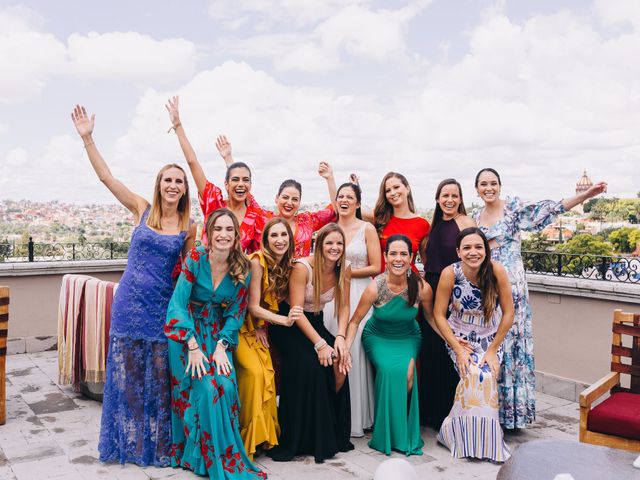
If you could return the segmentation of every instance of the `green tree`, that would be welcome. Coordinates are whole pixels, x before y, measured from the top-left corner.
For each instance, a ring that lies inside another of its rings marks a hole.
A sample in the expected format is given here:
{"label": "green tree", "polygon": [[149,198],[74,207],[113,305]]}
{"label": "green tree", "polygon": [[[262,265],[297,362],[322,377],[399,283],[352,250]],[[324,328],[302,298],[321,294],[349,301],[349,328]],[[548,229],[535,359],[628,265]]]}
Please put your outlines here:
{"label": "green tree", "polygon": [[545,253],[553,250],[553,243],[548,240],[547,237],[540,232],[536,232],[527,239],[523,240],[521,248],[523,252],[528,252],[523,255],[523,263],[526,270],[532,272],[550,272],[554,270],[555,261],[552,255]]}
{"label": "green tree", "polygon": [[613,245],[601,236],[584,233],[576,235],[564,244],[557,246],[556,251],[573,255],[563,260],[562,272],[570,274],[577,275],[592,271],[594,268],[599,270],[603,276],[609,267],[610,263],[610,258],[613,253]]}
{"label": "green tree", "polygon": [[634,231],[640,233],[640,229],[633,228],[629,227],[622,227],[611,232],[608,237],[609,242],[612,244],[616,252],[623,253],[631,253],[635,248],[635,243],[632,243],[631,235]]}

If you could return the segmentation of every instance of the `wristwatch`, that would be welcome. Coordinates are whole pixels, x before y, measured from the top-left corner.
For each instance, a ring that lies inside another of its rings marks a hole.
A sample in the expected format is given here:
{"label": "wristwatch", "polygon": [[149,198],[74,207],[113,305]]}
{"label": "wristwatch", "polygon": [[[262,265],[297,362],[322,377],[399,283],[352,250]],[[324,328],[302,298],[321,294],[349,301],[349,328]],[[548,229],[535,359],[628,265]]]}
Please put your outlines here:
{"label": "wristwatch", "polygon": [[224,339],[219,339],[216,343],[220,345],[226,350],[229,346],[230,345],[228,341]]}

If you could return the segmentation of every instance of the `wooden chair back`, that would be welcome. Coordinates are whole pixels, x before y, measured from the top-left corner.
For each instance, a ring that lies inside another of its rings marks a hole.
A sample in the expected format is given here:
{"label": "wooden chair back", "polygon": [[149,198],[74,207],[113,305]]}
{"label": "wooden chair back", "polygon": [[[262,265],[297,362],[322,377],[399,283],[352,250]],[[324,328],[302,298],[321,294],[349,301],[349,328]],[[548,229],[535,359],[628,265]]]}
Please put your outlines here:
{"label": "wooden chair back", "polygon": [[614,312],[614,317],[612,327],[612,352],[611,371],[617,373],[630,375],[630,387],[626,388],[618,387],[617,390],[626,391],[640,395],[640,313],[631,313],[616,309]]}

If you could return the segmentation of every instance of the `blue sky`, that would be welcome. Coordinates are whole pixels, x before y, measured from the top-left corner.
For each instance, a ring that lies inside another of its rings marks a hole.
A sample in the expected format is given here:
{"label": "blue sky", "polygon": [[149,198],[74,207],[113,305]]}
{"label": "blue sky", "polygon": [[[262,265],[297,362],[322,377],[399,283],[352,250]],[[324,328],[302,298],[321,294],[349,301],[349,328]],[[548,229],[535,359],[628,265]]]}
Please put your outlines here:
{"label": "blue sky", "polygon": [[340,183],[352,170],[361,174],[366,204],[374,203],[380,178],[391,169],[408,175],[418,204],[429,208],[437,184],[445,177],[459,178],[469,204],[475,197],[472,182],[477,169],[490,165],[502,172],[505,192],[530,199],[567,197],[585,167],[593,180],[608,180],[610,196],[634,196],[640,187],[637,165],[640,147],[640,2],[632,0],[563,1],[400,0],[244,0],[101,2],[0,1],[0,170],[0,198],[110,203],[112,199],[93,174],[68,116],[75,102],[85,104],[97,117],[94,138],[115,174],[134,190],[149,197],[155,173],[164,163],[183,160],[163,105],[169,95],[181,95],[182,120],[210,179],[220,184],[224,169],[212,145],[216,134],[228,134],[237,159],[247,161],[254,168],[254,193],[260,202],[269,205],[281,180],[293,176],[304,183],[303,201],[324,201],[326,189],[315,171],[319,160],[330,160]]}

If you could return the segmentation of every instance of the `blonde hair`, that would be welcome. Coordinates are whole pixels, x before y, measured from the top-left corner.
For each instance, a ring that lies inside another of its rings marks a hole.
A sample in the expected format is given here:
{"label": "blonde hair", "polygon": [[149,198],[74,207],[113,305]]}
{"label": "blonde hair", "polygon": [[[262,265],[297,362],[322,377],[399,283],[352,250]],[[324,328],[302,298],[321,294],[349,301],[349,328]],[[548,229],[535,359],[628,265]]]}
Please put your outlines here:
{"label": "blonde hair", "polygon": [[[293,232],[287,221],[276,216],[267,222],[262,233],[262,243],[261,250],[267,266],[268,287],[263,291],[263,296],[272,295],[279,301],[286,297],[288,293],[289,281],[295,250],[295,244]],[[269,245],[268,236],[271,229],[278,224],[284,225],[289,238],[289,245],[286,252],[278,262],[276,257]]]}
{"label": "blonde hair", "polygon": [[335,223],[329,223],[319,230],[315,244],[313,258],[314,264],[312,281],[313,287],[313,302],[316,312],[320,311],[320,297],[323,289],[322,280],[322,266],[324,262],[323,244],[327,236],[332,233],[337,232],[341,235],[344,247],[341,257],[337,262],[334,271],[337,278],[336,285],[334,291],[335,313],[339,312],[343,300],[342,296],[343,288],[345,281],[346,260],[345,256],[346,246],[346,241],[344,233],[340,226]]}
{"label": "blonde hair", "polygon": [[220,217],[227,216],[231,218],[234,226],[234,243],[227,260],[229,267],[229,273],[235,283],[245,283],[250,269],[250,264],[249,260],[243,252],[241,247],[240,236],[240,231],[238,222],[234,214],[229,210],[225,208],[220,208],[210,214],[205,225],[205,229],[208,239],[211,241],[214,226],[216,222]]}
{"label": "blonde hair", "polygon": [[162,208],[161,185],[164,172],[172,168],[179,169],[183,174],[185,186],[185,192],[178,202],[177,210],[180,217],[180,230],[185,231],[189,229],[191,208],[189,190],[189,186],[186,174],[183,168],[177,164],[172,163],[164,166],[158,172],[155,183],[153,199],[149,215],[146,222],[149,227],[158,230],[162,230]]}
{"label": "blonde hair", "polygon": [[379,190],[379,195],[374,210],[374,225],[380,236],[393,214],[393,207],[386,198],[386,182],[391,178],[398,178],[401,182],[409,191],[407,197],[409,211],[415,214],[415,207],[409,183],[405,176],[396,172],[388,172],[383,178]]}

